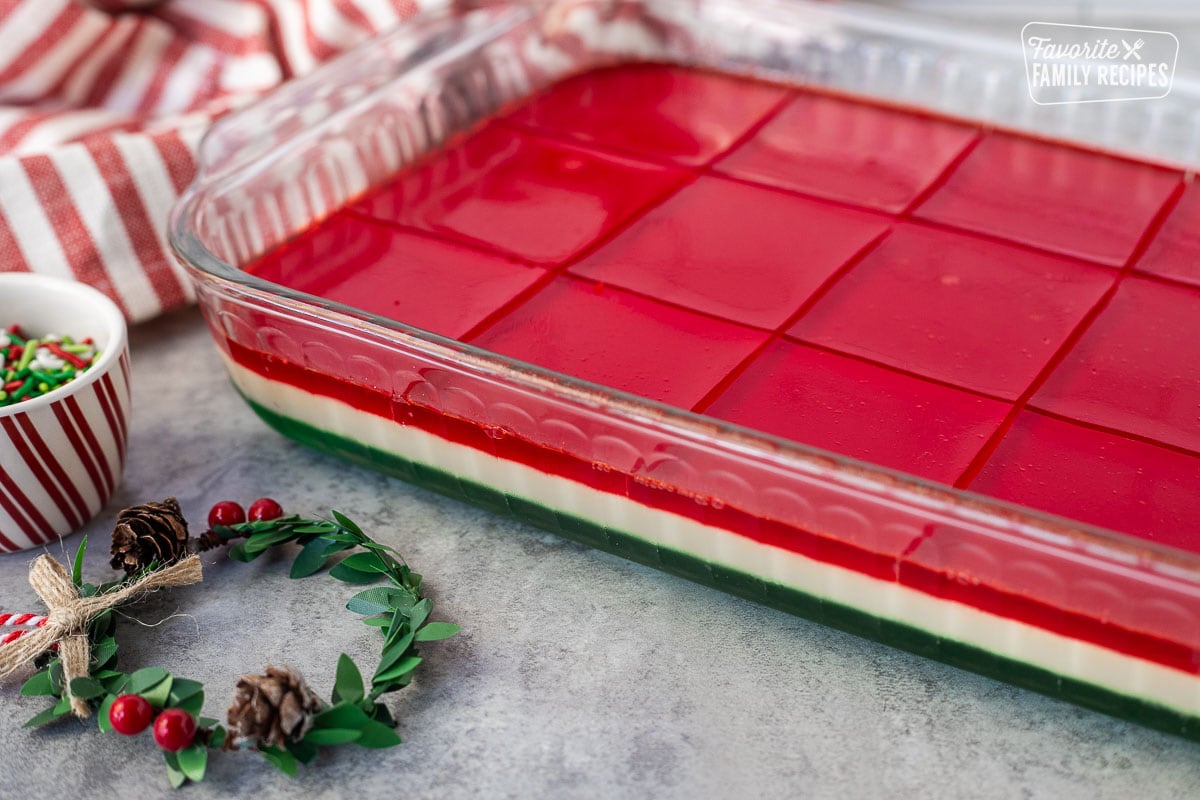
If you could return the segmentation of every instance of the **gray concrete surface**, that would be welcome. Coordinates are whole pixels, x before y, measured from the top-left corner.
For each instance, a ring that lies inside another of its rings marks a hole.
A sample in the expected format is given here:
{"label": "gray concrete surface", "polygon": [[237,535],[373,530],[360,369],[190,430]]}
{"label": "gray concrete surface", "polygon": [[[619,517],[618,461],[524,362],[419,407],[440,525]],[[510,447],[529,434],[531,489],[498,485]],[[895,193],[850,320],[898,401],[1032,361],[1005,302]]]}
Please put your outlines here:
{"label": "gray concrete surface", "polygon": [[[462,636],[428,648],[418,680],[392,702],[406,744],[389,752],[337,747],[292,780],[246,752],[216,755],[205,783],[183,790],[185,797],[324,798],[727,798],[731,797],[1124,798],[1194,797],[1200,789],[1200,747],[784,615],[577,545],[299,447],[266,428],[235,396],[198,314],[192,309],[133,330],[135,408],[129,462],[119,496],[86,530],[92,539],[86,573],[107,580],[106,551],[115,514],[124,505],[175,494],[198,530],[212,501],[273,495],[290,510],[319,514],[332,505],[348,512],[378,538],[400,548],[427,578],[437,617],[461,624]],[[299,667],[322,694],[329,692],[339,651],[373,664],[376,636],[342,608],[348,587],[323,577],[290,582],[283,562],[235,564],[209,553],[204,584],[162,594],[137,607],[119,629],[126,668],[159,664],[208,684],[207,714],[223,717],[237,674],[259,670],[269,661]],[[147,798],[170,794],[161,760],[149,737],[129,740],[71,720],[33,734],[19,727],[45,700],[20,697],[12,683],[0,687],[0,798]],[[25,574],[33,552],[0,557],[0,610],[37,610]],[[50,550],[63,558],[77,547],[79,534]]]}

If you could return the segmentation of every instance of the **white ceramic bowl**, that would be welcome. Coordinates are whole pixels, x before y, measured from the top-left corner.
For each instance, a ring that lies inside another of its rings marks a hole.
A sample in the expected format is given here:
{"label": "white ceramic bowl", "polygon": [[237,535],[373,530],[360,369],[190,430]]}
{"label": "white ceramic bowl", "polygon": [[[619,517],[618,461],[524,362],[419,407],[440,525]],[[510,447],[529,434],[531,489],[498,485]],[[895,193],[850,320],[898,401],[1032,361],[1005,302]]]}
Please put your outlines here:
{"label": "white ceramic bowl", "polygon": [[0,552],[10,552],[46,544],[81,527],[104,507],[122,477],[131,404],[128,344],[125,320],[116,305],[97,290],[73,281],[25,273],[0,273],[0,328],[15,324],[34,334],[55,333],[81,339],[91,336],[101,351],[94,364],[74,380],[35,399],[0,408]]}

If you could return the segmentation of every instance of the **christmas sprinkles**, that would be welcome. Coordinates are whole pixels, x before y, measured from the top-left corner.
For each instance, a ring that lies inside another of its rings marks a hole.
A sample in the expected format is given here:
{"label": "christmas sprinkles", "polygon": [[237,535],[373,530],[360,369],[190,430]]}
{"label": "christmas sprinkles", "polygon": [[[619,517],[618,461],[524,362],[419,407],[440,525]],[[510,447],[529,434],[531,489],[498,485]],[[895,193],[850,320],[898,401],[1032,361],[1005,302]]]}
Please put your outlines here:
{"label": "christmas sprinkles", "polygon": [[100,354],[91,337],[77,342],[69,336],[62,336],[52,333],[34,337],[27,334],[20,325],[14,324],[0,330],[0,409],[39,397],[70,382],[92,366]]}

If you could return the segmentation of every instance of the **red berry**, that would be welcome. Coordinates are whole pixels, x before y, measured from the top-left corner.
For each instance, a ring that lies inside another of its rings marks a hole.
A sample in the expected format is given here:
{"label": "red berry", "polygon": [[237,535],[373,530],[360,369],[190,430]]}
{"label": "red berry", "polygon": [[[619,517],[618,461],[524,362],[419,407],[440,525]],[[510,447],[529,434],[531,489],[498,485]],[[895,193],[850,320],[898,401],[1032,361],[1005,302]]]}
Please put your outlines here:
{"label": "red berry", "polygon": [[249,509],[248,516],[251,521],[264,521],[276,519],[283,515],[283,510],[279,503],[272,499],[264,497],[257,500],[252,503]]}
{"label": "red berry", "polygon": [[125,694],[117,697],[109,708],[109,720],[114,730],[124,735],[133,736],[141,733],[150,723],[153,717],[153,709],[149,701],[140,695],[134,694]]}
{"label": "red berry", "polygon": [[153,732],[156,743],[164,750],[171,752],[176,752],[188,746],[193,742],[198,727],[195,718],[185,710],[178,708],[169,708],[162,711],[155,720]]}
{"label": "red berry", "polygon": [[209,527],[222,526],[232,526],[246,521],[246,512],[238,503],[231,501],[222,501],[215,504],[211,509],[208,516]]}

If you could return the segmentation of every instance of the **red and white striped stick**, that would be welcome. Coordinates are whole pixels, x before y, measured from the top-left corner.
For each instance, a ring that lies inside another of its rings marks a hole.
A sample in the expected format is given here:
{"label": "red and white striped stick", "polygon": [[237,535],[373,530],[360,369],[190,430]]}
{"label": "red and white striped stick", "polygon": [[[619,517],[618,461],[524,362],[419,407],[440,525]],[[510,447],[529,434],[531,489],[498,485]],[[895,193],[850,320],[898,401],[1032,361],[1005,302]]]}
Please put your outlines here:
{"label": "red and white striped stick", "polygon": [[14,641],[24,634],[29,632],[33,628],[40,627],[46,624],[48,618],[45,616],[27,613],[14,614],[10,613],[0,613],[0,626],[7,627],[23,626],[0,637],[0,646]]}

